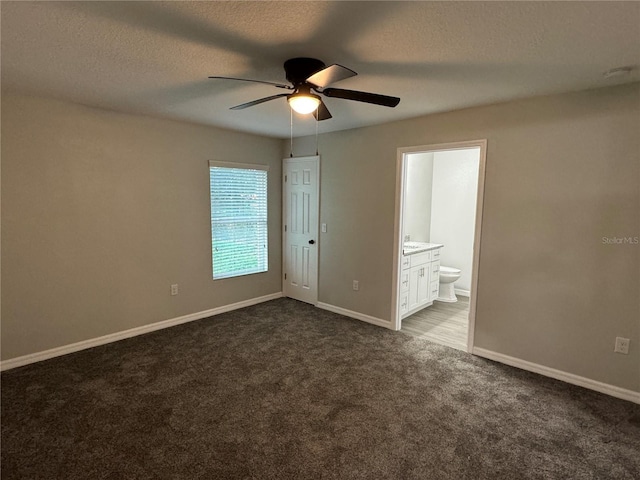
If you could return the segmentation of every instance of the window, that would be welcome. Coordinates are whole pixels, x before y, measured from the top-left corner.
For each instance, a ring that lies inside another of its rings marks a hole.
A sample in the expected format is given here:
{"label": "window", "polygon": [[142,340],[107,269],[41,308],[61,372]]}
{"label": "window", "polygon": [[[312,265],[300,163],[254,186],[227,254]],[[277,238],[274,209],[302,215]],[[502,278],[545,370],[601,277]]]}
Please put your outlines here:
{"label": "window", "polygon": [[211,213],[213,273],[213,279],[219,279],[268,271],[267,193],[267,166],[214,162],[209,162]]}

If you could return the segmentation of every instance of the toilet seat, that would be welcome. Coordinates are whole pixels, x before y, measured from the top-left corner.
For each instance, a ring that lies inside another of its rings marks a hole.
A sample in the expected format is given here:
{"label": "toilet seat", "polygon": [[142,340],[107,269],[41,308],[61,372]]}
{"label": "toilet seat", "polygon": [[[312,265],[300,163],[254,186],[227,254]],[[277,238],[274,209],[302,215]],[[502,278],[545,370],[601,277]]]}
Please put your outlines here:
{"label": "toilet seat", "polygon": [[439,270],[441,274],[461,274],[461,270],[460,269],[452,268],[453,267],[440,266]]}

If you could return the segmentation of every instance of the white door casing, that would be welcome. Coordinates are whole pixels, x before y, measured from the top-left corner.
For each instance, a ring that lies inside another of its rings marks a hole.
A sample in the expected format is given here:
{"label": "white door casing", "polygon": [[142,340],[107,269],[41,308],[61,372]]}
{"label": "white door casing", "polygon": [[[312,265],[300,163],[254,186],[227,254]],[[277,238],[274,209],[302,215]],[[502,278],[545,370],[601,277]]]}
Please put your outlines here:
{"label": "white door casing", "polygon": [[[404,272],[401,260],[403,256],[403,240],[402,233],[405,185],[405,158],[407,154],[471,148],[479,148],[479,164],[478,183],[473,251],[471,288],[467,348],[468,353],[473,351],[474,343],[475,319],[476,315],[479,260],[481,250],[483,202],[484,198],[484,186],[486,163],[487,139],[467,141],[444,144],[427,145],[397,148],[396,177],[396,208],[394,226],[394,257],[392,274],[394,287],[392,294],[392,309],[391,313],[392,329],[400,330],[402,316],[410,302],[403,288],[402,280]],[[438,294],[434,281],[430,296]]]}
{"label": "white door casing", "polygon": [[319,155],[309,157],[287,158],[283,161],[283,290],[284,296],[315,305],[318,300],[318,233],[319,211]]}

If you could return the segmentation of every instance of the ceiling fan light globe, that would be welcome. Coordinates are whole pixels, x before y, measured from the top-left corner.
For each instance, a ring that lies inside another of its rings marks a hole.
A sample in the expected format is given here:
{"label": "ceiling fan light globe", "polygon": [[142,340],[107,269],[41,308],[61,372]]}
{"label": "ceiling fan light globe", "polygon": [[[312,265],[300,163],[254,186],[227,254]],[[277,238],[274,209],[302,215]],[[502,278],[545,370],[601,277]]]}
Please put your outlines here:
{"label": "ceiling fan light globe", "polygon": [[310,94],[308,95],[292,95],[288,97],[288,101],[291,108],[298,113],[303,114],[308,114],[313,112],[317,109],[320,104],[320,98],[315,95]]}

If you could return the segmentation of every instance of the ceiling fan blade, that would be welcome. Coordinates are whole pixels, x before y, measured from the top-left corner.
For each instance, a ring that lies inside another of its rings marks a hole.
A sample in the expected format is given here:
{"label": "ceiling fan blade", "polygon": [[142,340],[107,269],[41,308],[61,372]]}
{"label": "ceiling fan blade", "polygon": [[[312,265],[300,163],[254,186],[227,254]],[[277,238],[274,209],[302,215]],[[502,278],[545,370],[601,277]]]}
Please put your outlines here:
{"label": "ceiling fan blade", "polygon": [[323,88],[333,83],[358,75],[355,71],[337,64],[333,64],[315,73],[307,78],[306,81],[320,88]]}
{"label": "ceiling fan blade", "polygon": [[401,98],[365,92],[331,88],[326,88],[321,93],[329,97],[339,98],[374,104],[383,106],[392,107],[397,106]]}
{"label": "ceiling fan blade", "polygon": [[288,96],[289,94],[284,93],[282,94],[274,95],[249,102],[231,107],[230,109],[233,110],[239,110],[243,109],[260,104],[265,102],[279,98]]}
{"label": "ceiling fan blade", "polygon": [[280,88],[291,90],[294,88],[289,85],[281,84],[272,82],[257,80],[237,78],[231,77],[213,76],[209,76],[208,79],[221,79],[241,81],[248,82],[258,83],[270,85]]}
{"label": "ceiling fan blade", "polygon": [[317,110],[313,112],[313,116],[315,117],[317,121],[321,121],[326,120],[332,118],[331,114],[322,100],[321,100],[320,104],[317,109]]}

